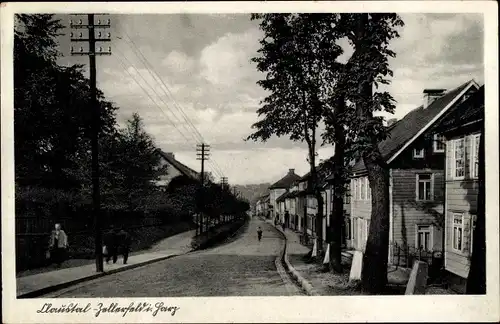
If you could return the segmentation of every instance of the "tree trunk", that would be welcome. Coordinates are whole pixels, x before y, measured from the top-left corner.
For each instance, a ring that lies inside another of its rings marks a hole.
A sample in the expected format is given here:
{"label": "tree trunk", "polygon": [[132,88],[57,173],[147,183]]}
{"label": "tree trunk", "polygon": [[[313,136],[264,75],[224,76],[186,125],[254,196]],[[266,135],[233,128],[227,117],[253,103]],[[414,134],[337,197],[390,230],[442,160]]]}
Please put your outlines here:
{"label": "tree trunk", "polygon": [[343,269],[341,264],[342,260],[342,227],[344,219],[343,210],[343,197],[338,197],[336,193],[334,193],[333,202],[333,211],[330,226],[331,231],[330,254],[331,267],[334,272],[338,273],[342,273]]}
{"label": "tree trunk", "polygon": [[476,226],[473,235],[473,248],[470,269],[468,276],[466,288],[466,294],[472,294],[477,295],[482,294],[486,294],[486,261],[485,222],[485,175],[484,128],[484,120],[481,127],[481,133],[479,147],[479,172],[478,177],[479,183],[477,205],[477,213]]}
{"label": "tree trunk", "polygon": [[[333,193],[333,211],[330,224],[331,238],[330,252],[331,268],[337,273],[342,273],[343,271],[341,263],[342,261],[342,230],[344,219],[344,210],[343,210],[345,190],[345,151],[345,133],[343,124],[336,121],[336,117],[334,121],[335,149],[335,153],[333,159],[334,174]],[[343,115],[345,111],[345,99],[340,97],[335,107],[335,115],[338,117]]]}
{"label": "tree trunk", "polygon": [[[369,145],[363,153],[363,161],[368,172],[368,177],[372,194],[372,207],[371,218],[365,252],[363,257],[362,280],[363,291],[372,294],[379,294],[383,292],[387,282],[387,270],[389,239],[389,174],[387,165],[380,152],[376,139],[371,139]],[[361,85],[361,93],[364,104],[371,102],[372,94],[372,83],[368,81]],[[357,108],[362,119],[369,120],[374,118],[371,111],[366,107],[360,105]]]}

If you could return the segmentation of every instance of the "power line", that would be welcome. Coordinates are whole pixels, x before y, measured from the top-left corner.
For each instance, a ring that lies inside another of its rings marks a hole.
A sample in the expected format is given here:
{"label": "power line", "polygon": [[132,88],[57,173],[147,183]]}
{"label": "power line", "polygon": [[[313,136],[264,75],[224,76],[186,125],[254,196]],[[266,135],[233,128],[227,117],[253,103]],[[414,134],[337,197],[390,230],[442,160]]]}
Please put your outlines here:
{"label": "power line", "polygon": [[[168,93],[164,92],[173,102],[176,108],[181,114],[181,115],[187,123],[195,132],[201,142],[205,142],[205,139],[203,137],[193,124],[189,118],[184,112],[175,99],[170,89],[165,83],[158,73],[154,72],[153,78],[158,79],[162,84]],[[142,58],[141,62],[143,63],[150,73],[154,68],[141,51],[137,46],[125,29],[123,27],[123,32],[135,49],[135,52],[139,54]],[[215,172],[220,174],[218,175],[223,175],[222,170],[215,160],[210,163]]]}
{"label": "power line", "polygon": [[[159,73],[154,72],[154,68],[141,51],[136,45],[135,43],[129,35],[124,28],[122,28],[125,35],[134,48],[133,50],[138,53],[138,57],[145,66],[154,79],[158,79],[161,83],[165,89],[165,90],[161,87],[160,87],[163,91],[172,101],[177,110],[181,113],[181,115],[186,122],[194,131],[198,137],[201,142],[205,141],[203,137],[180,106],[175,99],[169,87],[165,83],[162,78],[157,74]],[[219,165],[214,160],[212,165],[215,172],[224,175]],[[153,73],[150,72],[153,70]]]}
{"label": "power line", "polygon": [[[150,99],[162,113],[168,120],[171,125],[182,135],[187,142],[190,142],[190,138],[189,140],[186,135],[179,129],[166,113],[160,106],[152,97],[148,91],[140,84],[135,76],[130,73],[125,65],[121,59],[117,55],[119,64],[123,67],[125,71],[140,87]],[[147,86],[149,86],[165,105],[167,105],[158,94],[154,89],[145,79],[139,72],[135,67],[125,56],[117,47],[118,52],[122,54],[124,59],[129,63],[134,70],[136,70],[138,75],[143,79]]]}
{"label": "power line", "polygon": [[[131,78],[137,83],[150,99],[165,116],[173,127],[185,138],[187,142],[191,141],[186,136],[175,124],[160,106],[152,97],[149,93],[140,83],[135,76],[130,73],[121,59],[118,60],[120,64]],[[134,69],[144,82],[168,108],[168,105],[149,82],[148,82],[135,66],[126,56],[122,51],[118,49],[118,51],[133,69]],[[217,175],[220,176],[222,175],[221,171],[216,169],[215,167],[212,167]],[[178,120],[179,120],[177,116],[171,111],[173,116]],[[189,134],[189,128],[188,131]]]}

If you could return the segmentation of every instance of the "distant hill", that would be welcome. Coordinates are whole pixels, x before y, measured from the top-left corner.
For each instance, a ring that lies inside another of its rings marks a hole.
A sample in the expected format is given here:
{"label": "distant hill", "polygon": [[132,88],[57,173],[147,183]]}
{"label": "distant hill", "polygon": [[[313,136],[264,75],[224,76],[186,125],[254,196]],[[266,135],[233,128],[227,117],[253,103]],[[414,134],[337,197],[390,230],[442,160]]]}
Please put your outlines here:
{"label": "distant hill", "polygon": [[236,190],[240,192],[242,196],[250,202],[251,206],[253,206],[258,198],[268,192],[269,190],[270,183],[262,183],[260,184],[239,185],[235,185]]}

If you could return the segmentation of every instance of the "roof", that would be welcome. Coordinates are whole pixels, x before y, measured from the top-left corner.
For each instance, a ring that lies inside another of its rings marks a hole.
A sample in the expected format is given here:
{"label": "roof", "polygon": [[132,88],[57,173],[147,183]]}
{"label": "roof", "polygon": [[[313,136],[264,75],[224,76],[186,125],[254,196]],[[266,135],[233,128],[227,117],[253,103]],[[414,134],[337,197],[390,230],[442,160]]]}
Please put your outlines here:
{"label": "roof", "polygon": [[276,200],[276,202],[280,202],[284,201],[289,193],[288,191],[279,196]]}
{"label": "roof", "polygon": [[[435,100],[425,109],[421,106],[411,111],[401,119],[388,128],[388,137],[379,143],[379,149],[384,159],[388,161],[395,158],[400,152],[403,149],[412,142],[435,121],[435,118],[439,116],[463,91],[475,82],[471,80],[446,93],[441,97]],[[365,169],[363,161],[359,160],[352,168],[352,172],[358,172]]]}
{"label": "roof", "polygon": [[292,186],[295,182],[296,181],[300,179],[301,177],[293,172],[289,171],[284,177],[279,180],[269,187],[269,189],[275,189],[286,188],[286,189]]}
{"label": "roof", "polygon": [[193,178],[197,179],[198,177],[198,172],[195,171],[177,160],[173,157],[173,155],[167,153],[161,150],[158,150],[159,154],[170,164],[180,172],[184,175]]}
{"label": "roof", "polygon": [[484,84],[478,91],[469,97],[469,98],[452,109],[435,128],[438,131],[444,132],[476,121],[484,120]]}

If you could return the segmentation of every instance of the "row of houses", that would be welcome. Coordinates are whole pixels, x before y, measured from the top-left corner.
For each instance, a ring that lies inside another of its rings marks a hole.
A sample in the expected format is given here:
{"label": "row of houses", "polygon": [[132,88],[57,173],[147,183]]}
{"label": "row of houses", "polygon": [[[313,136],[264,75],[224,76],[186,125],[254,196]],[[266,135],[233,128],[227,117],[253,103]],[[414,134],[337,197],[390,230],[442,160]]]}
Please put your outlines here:
{"label": "row of houses", "polygon": [[[389,168],[390,176],[389,199],[390,209],[389,264],[410,264],[415,256],[434,263],[443,262],[449,282],[458,289],[465,287],[465,280],[468,275],[477,207],[480,126],[484,119],[484,86],[480,87],[473,79],[449,91],[442,89],[424,89],[423,104],[398,120],[391,120],[387,127],[389,136],[379,144],[379,149]],[[269,218],[277,218],[288,227],[313,237],[316,233],[317,202],[314,197],[306,194],[308,174],[301,177],[291,169],[284,177],[272,185],[268,197],[262,197],[257,203]],[[361,160],[354,163],[350,175],[351,181],[344,200],[343,244],[346,250],[365,250],[371,215],[371,191],[365,166]],[[333,206],[333,187],[330,176],[320,182],[324,201],[323,238],[328,241],[327,235]]]}

